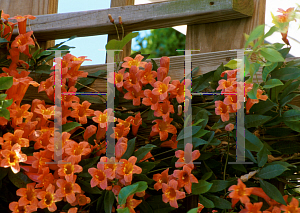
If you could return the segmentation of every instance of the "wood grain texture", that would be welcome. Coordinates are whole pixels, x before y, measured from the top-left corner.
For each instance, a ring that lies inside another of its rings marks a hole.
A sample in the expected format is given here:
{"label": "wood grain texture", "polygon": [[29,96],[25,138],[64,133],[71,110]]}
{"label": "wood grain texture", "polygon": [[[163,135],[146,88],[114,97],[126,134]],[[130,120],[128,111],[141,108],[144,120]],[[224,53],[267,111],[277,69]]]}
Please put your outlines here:
{"label": "wood grain texture", "polygon": [[[227,20],[243,18],[249,16],[249,12],[245,12],[245,8],[234,8],[233,5],[234,0],[215,0],[213,5],[210,4],[211,0],[177,0],[158,3],[117,7],[103,10],[99,10],[65,13],[53,15],[44,15],[39,17],[31,22],[31,27],[35,34],[38,40],[46,40],[66,38],[76,35],[80,37],[87,36],[105,34],[115,34],[115,27],[108,20],[107,15],[111,14],[114,19],[118,21],[118,16],[122,17],[126,32],[134,31],[170,27],[179,25],[208,23]],[[248,10],[252,11],[251,4],[249,4]],[[246,0],[250,2],[253,0]]]}
{"label": "wood grain texture", "polygon": [[[186,45],[186,49],[200,49],[201,53],[220,51],[234,49],[238,49],[243,48],[245,41],[244,37],[244,33],[250,34],[255,27],[259,25],[264,24],[265,16],[265,6],[266,0],[253,0],[248,2],[250,9],[253,5],[253,16],[245,18],[232,20],[228,20],[220,22],[191,25],[187,25]],[[246,10],[247,6],[247,1],[240,1],[239,4],[235,4],[242,10]]]}
{"label": "wood grain texture", "polygon": [[[134,5],[134,0],[111,0],[111,8],[116,7],[126,6],[130,5]],[[121,60],[125,59],[123,58],[130,55],[131,53],[131,41],[127,43],[123,49],[123,50],[120,54],[120,56]],[[113,39],[119,39],[115,31],[115,34],[112,34],[108,35],[108,41],[112,40]],[[122,29],[120,25],[117,25],[118,32],[120,36],[120,40],[122,37]],[[124,36],[126,36],[126,35],[131,32],[126,31]],[[116,21],[118,20],[117,18]]]}

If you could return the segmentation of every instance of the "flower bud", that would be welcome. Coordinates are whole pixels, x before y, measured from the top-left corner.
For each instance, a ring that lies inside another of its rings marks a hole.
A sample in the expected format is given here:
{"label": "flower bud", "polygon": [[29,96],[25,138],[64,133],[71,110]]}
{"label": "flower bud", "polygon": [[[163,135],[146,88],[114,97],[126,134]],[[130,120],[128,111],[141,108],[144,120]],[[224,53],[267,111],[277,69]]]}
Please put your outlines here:
{"label": "flower bud", "polygon": [[121,16],[117,17],[119,18],[119,24],[123,25],[121,24],[123,24],[122,19],[122,17]]}
{"label": "flower bud", "polygon": [[111,23],[114,23],[114,19],[112,18],[111,14],[108,14],[108,17]]}
{"label": "flower bud", "polygon": [[181,116],[182,114],[182,105],[178,105],[178,114],[176,115]]}

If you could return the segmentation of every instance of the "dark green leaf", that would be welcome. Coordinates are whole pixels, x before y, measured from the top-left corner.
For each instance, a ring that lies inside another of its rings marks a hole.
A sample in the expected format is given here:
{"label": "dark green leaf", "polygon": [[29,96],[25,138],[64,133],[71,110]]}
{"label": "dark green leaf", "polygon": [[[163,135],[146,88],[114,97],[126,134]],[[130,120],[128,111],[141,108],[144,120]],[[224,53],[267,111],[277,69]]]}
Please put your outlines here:
{"label": "dark green leaf", "polygon": [[137,192],[139,192],[143,191],[147,189],[147,183],[143,181],[141,181],[136,183],[122,188],[119,193],[118,198],[118,203],[121,205],[125,204],[126,202],[127,197]]}
{"label": "dark green leaf", "polygon": [[127,149],[126,151],[121,158],[124,159],[128,159],[131,155],[132,157],[133,151],[134,153],[135,145],[136,137],[132,139],[127,142]]}
{"label": "dark green leaf", "polygon": [[4,108],[0,109],[0,117],[3,117],[8,120],[10,119],[10,114],[9,110],[8,110]]}
{"label": "dark green leaf", "polygon": [[11,168],[6,168],[0,167],[0,180],[2,180],[8,173],[10,169]]}
{"label": "dark green leaf", "polygon": [[287,81],[288,80],[292,80],[296,79],[300,77],[300,68],[290,67],[287,67],[283,68],[279,68],[273,71],[272,71],[271,75],[273,79],[274,78]]}
{"label": "dark green leaf", "polygon": [[271,72],[277,67],[278,63],[279,62],[275,62],[273,63],[269,66],[264,67],[262,73],[262,77],[263,81],[266,81],[267,78],[270,72]]}
{"label": "dark green leaf", "polygon": [[272,184],[266,181],[263,181],[262,179],[258,180],[260,181],[260,186],[267,195],[271,198],[280,203],[284,205],[286,205],[286,203],[283,198],[281,194],[277,188]]}
{"label": "dark green leaf", "polygon": [[78,82],[81,84],[77,84],[74,86],[78,89],[76,90],[79,90],[83,88],[85,87],[83,85],[87,86],[91,84],[95,81],[95,78],[91,78],[87,77],[88,78],[82,78],[76,82]]}
{"label": "dark green leaf", "polygon": [[8,43],[9,41],[8,40],[4,38],[0,38],[0,43]]}
{"label": "dark green leaf", "polygon": [[134,151],[134,156],[138,157],[137,158],[137,162],[138,162],[145,157],[145,155],[151,151],[154,147],[156,147],[155,145],[151,144],[145,144],[147,145],[140,147],[135,153]]}
{"label": "dark green leaf", "polygon": [[13,99],[8,99],[10,100],[4,100],[3,103],[2,108],[6,108],[5,109],[10,106],[12,105],[13,101]]}
{"label": "dark green leaf", "polygon": [[291,101],[296,97],[300,95],[300,94],[294,93],[292,93],[288,95],[287,96],[280,100],[280,107],[283,107],[284,106]]}
{"label": "dark green leaf", "polygon": [[153,68],[151,68],[155,71],[157,71],[158,67],[158,66],[154,60],[152,58],[151,60]]}
{"label": "dark green leaf", "polygon": [[62,132],[68,132],[72,130],[77,127],[81,126],[82,125],[76,122],[70,122],[68,123],[67,123],[63,125],[62,126]]}
{"label": "dark green leaf", "polygon": [[[194,135],[200,131],[202,127],[200,126],[192,126],[192,128],[188,127],[185,128],[181,130],[181,131],[177,137],[177,139],[178,141],[183,139],[186,138],[194,136]],[[188,131],[191,129],[192,129],[192,132]]]}
{"label": "dark green leaf", "polygon": [[130,211],[128,207],[124,208],[121,208],[117,209],[117,212],[120,213],[130,213]]}
{"label": "dark green leaf", "polygon": [[210,183],[204,180],[199,180],[198,183],[193,183],[192,186],[192,193],[195,194],[202,194],[209,191],[212,186],[212,183]]}
{"label": "dark green leaf", "polygon": [[82,181],[84,180],[77,179],[76,181],[80,186],[83,191],[87,193],[94,194],[102,194],[102,191],[96,186],[92,188],[91,187],[90,182]]}
{"label": "dark green leaf", "polygon": [[245,128],[257,127],[260,126],[272,118],[271,116],[257,115],[246,115],[245,118]]}
{"label": "dark green leaf", "polygon": [[54,71],[55,70],[51,70],[52,67],[49,65],[42,65],[38,66],[35,70],[35,72],[41,74],[41,73],[48,74],[48,75]]}
{"label": "dark green leaf", "polygon": [[10,88],[13,84],[13,77],[0,77],[0,90],[6,90]]}
{"label": "dark green leaf", "polygon": [[206,88],[210,86],[210,82],[212,81],[214,72],[209,72],[207,73],[202,75],[198,77],[194,80],[193,79],[192,91],[195,92],[200,92]]}
{"label": "dark green leaf", "polygon": [[282,153],[283,154],[292,154],[296,153],[300,151],[300,143],[293,141],[284,141],[284,143],[281,141],[276,143],[271,146],[273,149],[278,151]]}
{"label": "dark green leaf", "polygon": [[273,102],[269,99],[265,100],[267,101],[259,101],[259,103],[253,105],[250,110],[250,114],[254,114],[252,113],[259,114],[263,114],[267,112],[273,108],[273,107],[277,106],[277,104]]}
{"label": "dark green leaf", "polygon": [[138,165],[141,169],[142,167],[142,173],[145,174],[146,174],[152,170],[156,165],[156,163],[154,162],[140,162],[142,163],[137,163],[137,167]]}
{"label": "dark green leaf", "polygon": [[205,197],[201,195],[199,195],[199,200],[202,205],[206,208],[214,208],[215,207],[213,202]]}
{"label": "dark green leaf", "polygon": [[115,200],[115,197],[113,192],[111,191],[107,191],[105,192],[104,203],[104,209],[105,213],[111,213],[112,211],[112,207]]}
{"label": "dark green leaf", "polygon": [[202,177],[201,179],[203,180],[207,180],[212,176],[213,172],[206,172]]}
{"label": "dark green leaf", "polygon": [[99,162],[100,156],[95,156],[97,157],[85,159],[80,161],[79,164],[79,165],[83,167],[83,169],[87,168],[87,169],[92,167],[94,166]]}
{"label": "dark green leaf", "polygon": [[263,146],[261,150],[258,152],[257,156],[258,166],[261,167],[266,164],[268,159],[268,155],[270,155],[271,154],[269,150],[264,146]]}
{"label": "dark green leaf", "polygon": [[263,145],[263,144],[260,140],[260,139],[256,137],[256,136],[246,129],[245,130],[245,145],[246,149],[251,150],[249,151],[254,151],[258,152],[262,149]]}
{"label": "dark green leaf", "polygon": [[8,174],[8,176],[10,180],[16,187],[21,188],[26,188],[27,184],[32,182],[27,175],[26,176],[23,172],[19,172],[15,174],[9,169]]}
{"label": "dark green leaf", "polygon": [[300,111],[298,110],[297,110],[291,109],[293,110],[286,111],[283,115],[283,120],[286,121],[299,121],[300,119]]}
{"label": "dark green leaf", "polygon": [[212,195],[205,195],[205,197],[206,197],[214,203],[215,208],[226,209],[231,209],[231,202],[228,201],[219,197]]}
{"label": "dark green leaf", "polygon": [[300,81],[296,81],[294,82],[293,82],[285,88],[279,98],[282,99],[292,92],[299,88],[300,84]]}
{"label": "dark green leaf", "polygon": [[222,180],[212,180],[211,183],[213,184],[209,191],[210,192],[216,192],[221,191],[225,189],[232,184],[231,183],[230,181]]}
{"label": "dark green leaf", "polygon": [[300,121],[284,121],[285,124],[293,130],[299,132],[300,132]]}
{"label": "dark green leaf", "polygon": [[258,176],[259,178],[266,179],[271,179],[276,177],[280,175],[285,171],[288,170],[287,168],[281,165],[277,164],[275,165],[268,165],[264,167],[259,171]]}

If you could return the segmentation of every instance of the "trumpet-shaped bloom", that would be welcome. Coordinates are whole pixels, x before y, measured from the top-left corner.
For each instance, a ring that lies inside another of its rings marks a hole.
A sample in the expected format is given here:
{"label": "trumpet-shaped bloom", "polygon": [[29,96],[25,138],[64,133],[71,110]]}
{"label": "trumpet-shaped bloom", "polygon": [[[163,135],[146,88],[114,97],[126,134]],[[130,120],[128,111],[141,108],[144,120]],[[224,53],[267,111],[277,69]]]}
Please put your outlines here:
{"label": "trumpet-shaped bloom", "polygon": [[134,66],[132,66],[129,71],[130,72],[125,73],[124,76],[125,81],[124,83],[124,87],[126,90],[130,90],[132,87],[135,91],[139,92],[141,90],[142,86],[139,80],[138,79],[138,75],[137,75],[139,72],[138,67]]}
{"label": "trumpet-shaped bloom", "polygon": [[251,194],[253,189],[251,188],[246,188],[246,185],[239,179],[238,178],[238,183],[237,185],[233,185],[230,187],[229,187],[228,191],[232,191],[229,195],[230,198],[232,198],[232,206],[234,206],[239,200],[244,204],[249,203],[250,201],[249,197]]}
{"label": "trumpet-shaped bloom", "polygon": [[263,204],[263,202],[258,202],[260,203],[253,203],[255,204],[250,203],[246,203],[246,205],[245,203],[246,209],[243,209],[239,212],[242,213],[261,213],[261,211],[260,210]]}
{"label": "trumpet-shaped bloom", "polygon": [[53,212],[57,210],[57,207],[55,203],[56,202],[60,201],[61,199],[55,192],[55,186],[51,184],[49,184],[45,191],[42,191],[37,194],[37,196],[40,200],[38,204],[39,208],[43,209],[47,207],[50,212]]}
{"label": "trumpet-shaped bloom", "polygon": [[37,211],[37,207],[32,205],[21,206],[18,202],[12,202],[9,204],[9,208],[12,212],[13,213],[31,213]]}
{"label": "trumpet-shaped bloom", "polygon": [[90,109],[89,108],[91,104],[87,101],[85,101],[81,104],[77,103],[73,103],[72,106],[72,108],[75,110],[71,112],[70,116],[77,119],[82,124],[86,124],[87,122],[87,116],[93,116],[94,114],[94,110]]}
{"label": "trumpet-shaped bloom", "polygon": [[119,175],[124,176],[124,179],[127,183],[132,181],[132,175],[135,174],[140,174],[142,171],[143,170],[139,167],[135,165],[137,158],[135,156],[131,156],[128,160],[124,159],[120,159],[121,164],[118,164],[117,170],[116,170]]}
{"label": "trumpet-shaped bloom", "polygon": [[131,119],[132,128],[132,132],[134,136],[136,136],[140,125],[142,124],[142,120],[140,112],[136,114],[134,118]]}
{"label": "trumpet-shaped bloom", "polygon": [[[135,209],[142,201],[143,200],[139,200],[133,199],[133,195],[131,195],[127,197],[126,202],[124,206],[125,209],[127,206],[130,212],[131,213],[135,213],[134,207]],[[120,205],[117,207],[120,208]]]}
{"label": "trumpet-shaped bloom", "polygon": [[4,143],[0,143],[2,145],[2,149],[8,149],[10,150],[14,144],[18,144],[22,147],[28,147],[29,145],[29,140],[25,138],[23,138],[24,131],[22,130],[16,129],[18,130],[15,130],[14,134],[10,133],[9,132],[3,135],[3,140],[5,141]]}
{"label": "trumpet-shaped bloom", "polygon": [[14,17],[10,19],[14,19],[17,20],[18,24],[19,34],[25,34],[26,32],[26,27],[27,19],[31,19],[32,20],[36,19],[36,17],[31,15],[27,15],[23,16],[17,15],[18,16],[14,16]]}
{"label": "trumpet-shaped bloom", "polygon": [[199,158],[200,157],[200,153],[199,150],[196,150],[192,151],[192,149],[193,145],[191,143],[187,143],[184,151],[180,150],[176,151],[175,154],[176,157],[179,158],[176,162],[175,165],[176,168],[183,167],[185,165],[189,166],[192,170],[194,167],[193,161]]}
{"label": "trumpet-shaped bloom", "polygon": [[[105,109],[103,113],[100,111],[95,111],[94,113],[95,117],[92,118],[94,122],[98,123],[100,128],[106,128],[107,126],[107,118],[113,117],[111,115],[113,111],[112,109]],[[115,120],[112,119],[108,121],[112,122]]]}
{"label": "trumpet-shaped bloom", "polygon": [[133,105],[136,106],[140,106],[141,102],[140,99],[144,97],[144,93],[143,90],[137,90],[133,88],[129,88],[127,93],[124,95],[124,99],[131,100],[133,100]]}
{"label": "trumpet-shaped bloom", "polygon": [[146,67],[144,66],[148,63],[146,62],[142,62],[142,59],[145,57],[139,54],[134,58],[134,59],[130,57],[125,57],[124,60],[125,61],[122,65],[122,67],[127,68],[131,68],[132,66],[141,67]]}
{"label": "trumpet-shaped bloom", "polygon": [[42,115],[45,120],[51,119],[52,116],[54,116],[54,106],[52,106],[47,108],[46,109],[44,105],[40,104],[38,104],[36,109],[35,110],[36,113]]}
{"label": "trumpet-shaped bloom", "polygon": [[153,94],[155,95],[159,95],[160,101],[161,101],[165,100],[168,96],[168,92],[175,89],[175,86],[169,83],[172,77],[168,76],[161,82],[162,81],[157,81],[154,83],[154,87],[155,87],[152,91]]}
{"label": "trumpet-shaped bloom", "polygon": [[76,164],[74,158],[68,158],[67,161],[62,161],[64,162],[68,162],[70,163],[58,164],[59,169],[58,170],[58,175],[62,177],[67,176],[71,176],[75,174],[73,173],[78,173],[82,172],[83,168],[80,165]]}
{"label": "trumpet-shaped bloom", "polygon": [[29,45],[33,45],[34,46],[35,44],[31,36],[33,32],[34,31],[29,31],[31,32],[26,32],[28,33],[18,35],[13,42],[12,41],[11,47],[16,48],[18,48],[20,52],[25,54],[29,57],[31,57],[30,53],[29,52]]}
{"label": "trumpet-shaped bloom", "polygon": [[16,191],[16,194],[21,197],[18,202],[20,206],[25,206],[29,204],[37,207],[38,204],[37,193],[40,191],[36,189],[35,188],[36,183],[30,183],[28,184],[27,184],[26,188],[21,188]]}
{"label": "trumpet-shaped bloom", "polygon": [[155,136],[153,135],[159,134],[160,138],[161,141],[165,141],[168,137],[168,133],[176,134],[177,132],[177,131],[176,127],[171,124],[169,123],[171,123],[173,119],[171,118],[167,118],[166,121],[162,120],[159,120],[157,119],[152,122],[156,122],[156,123],[153,127],[152,125],[152,130],[150,134],[150,136]]}
{"label": "trumpet-shaped bloom", "polygon": [[22,154],[21,150],[21,146],[18,144],[16,144],[12,146],[11,150],[2,150],[1,153],[4,159],[2,159],[1,163],[1,167],[8,168],[6,167],[11,167],[11,168],[14,173],[18,173],[20,170],[19,162],[24,162],[28,159],[27,158],[26,154]]}
{"label": "trumpet-shaped bloom", "polygon": [[169,179],[168,171],[169,173],[169,168],[168,168],[165,170],[160,174],[154,174],[153,177],[153,181],[154,179],[157,183],[154,184],[154,189],[158,191],[158,190],[162,188],[162,184],[164,183],[166,184],[168,183],[170,178]]}
{"label": "trumpet-shaped bloom", "polygon": [[157,73],[156,71],[152,71],[152,63],[150,62],[146,64],[144,72],[143,70],[140,70],[137,74],[137,76],[140,82],[144,85],[145,85],[149,84],[153,86],[156,81],[155,78],[157,77]]}
{"label": "trumpet-shaped bloom", "polygon": [[192,191],[191,186],[192,188],[192,183],[198,183],[198,181],[196,177],[192,174],[191,175],[191,170],[192,170],[189,166],[185,165],[183,166],[183,170],[175,170],[173,174],[174,177],[178,178],[178,186],[179,188],[184,187],[187,193],[190,194]]}
{"label": "trumpet-shaped bloom", "polygon": [[88,171],[92,177],[90,184],[91,184],[91,187],[93,187],[97,186],[104,190],[107,188],[108,184],[107,178],[108,179],[112,180],[113,178],[113,173],[111,168],[105,168],[105,162],[101,161],[97,164],[97,169],[95,168],[89,168]]}
{"label": "trumpet-shaped bloom", "polygon": [[56,190],[56,195],[60,197],[66,197],[67,201],[67,202],[72,203],[76,201],[75,193],[80,193],[81,191],[81,190],[80,186],[76,183],[75,183],[77,175],[71,175],[69,176],[65,176],[66,180],[62,179],[58,179],[56,183],[59,188],[59,189]]}
{"label": "trumpet-shaped bloom", "polygon": [[65,148],[65,150],[66,154],[70,155],[71,158],[74,158],[75,162],[77,163],[81,161],[81,156],[87,155],[92,152],[91,151],[90,145],[89,143],[84,141],[79,143],[72,141],[71,140],[68,144],[67,148]]}
{"label": "trumpet-shaped bloom", "polygon": [[[284,213],[300,213],[299,202],[299,200],[293,197],[291,201],[287,206],[283,205],[282,204],[280,208],[283,212],[284,210]],[[286,199],[285,199],[287,203],[287,196],[285,196]]]}
{"label": "trumpet-shaped bloom", "polygon": [[162,185],[162,189],[163,193],[162,198],[163,198],[163,202],[167,203],[168,201],[170,204],[170,206],[177,208],[178,208],[178,204],[176,200],[185,198],[185,192],[182,192],[178,190],[177,191],[178,183],[176,180],[170,180],[168,184],[164,183]]}
{"label": "trumpet-shaped bloom", "polygon": [[224,104],[224,102],[220,101],[215,101],[215,107],[216,105],[215,111],[216,115],[221,115],[221,118],[223,122],[228,121],[229,119],[229,113],[231,113],[233,111],[231,106],[229,105]]}
{"label": "trumpet-shaped bloom", "polygon": [[153,110],[156,110],[158,107],[159,96],[158,95],[154,95],[151,90],[147,89],[145,90],[144,91],[144,96],[145,96],[142,101],[143,104],[147,106],[151,106],[152,111]]}
{"label": "trumpet-shaped bloom", "polygon": [[162,117],[165,122],[170,116],[170,113],[174,113],[174,109],[173,105],[170,104],[170,101],[165,100],[163,103],[158,103],[158,107],[154,112],[154,116],[158,117]]}
{"label": "trumpet-shaped bloom", "polygon": [[177,139],[177,135],[173,135],[169,141],[164,142],[159,146],[162,147],[168,147],[173,149],[177,149],[177,145],[178,143]]}

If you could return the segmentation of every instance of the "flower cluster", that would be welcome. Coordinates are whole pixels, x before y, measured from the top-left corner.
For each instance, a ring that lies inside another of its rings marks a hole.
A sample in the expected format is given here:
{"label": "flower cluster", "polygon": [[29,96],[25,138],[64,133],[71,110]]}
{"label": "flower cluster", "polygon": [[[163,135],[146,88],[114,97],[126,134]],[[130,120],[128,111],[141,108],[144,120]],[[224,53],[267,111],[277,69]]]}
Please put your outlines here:
{"label": "flower cluster", "polygon": [[[216,105],[215,111],[216,115],[220,115],[223,122],[228,121],[230,117],[229,113],[235,113],[243,106],[245,100],[246,102],[246,113],[249,114],[251,108],[254,104],[259,102],[260,99],[264,101],[268,99],[267,95],[263,95],[264,90],[258,89],[256,95],[257,99],[250,99],[246,94],[252,90],[253,84],[247,83],[241,83],[236,81],[236,77],[238,69],[233,70],[227,70],[221,73],[221,77],[227,75],[227,79],[222,79],[218,81],[219,85],[216,90],[221,90],[221,92],[226,98],[222,101],[215,101],[215,107]],[[230,129],[233,127],[229,128]]]}
{"label": "flower cluster", "polygon": [[237,185],[233,185],[227,190],[230,191],[229,197],[232,198],[232,208],[240,201],[243,205],[244,203],[244,208],[239,212],[242,213],[261,213],[260,209],[262,208],[263,202],[251,203],[250,200],[249,196],[252,195],[258,196],[262,198],[269,204],[269,208],[262,212],[265,213],[279,213],[283,211],[284,213],[295,212],[300,213],[299,202],[296,198],[293,197],[290,203],[288,203],[288,195],[283,196],[284,199],[287,204],[288,205],[284,205],[277,202],[269,197],[262,189],[263,188],[253,187],[247,188],[245,184],[240,180],[242,179],[238,179],[238,183]]}

